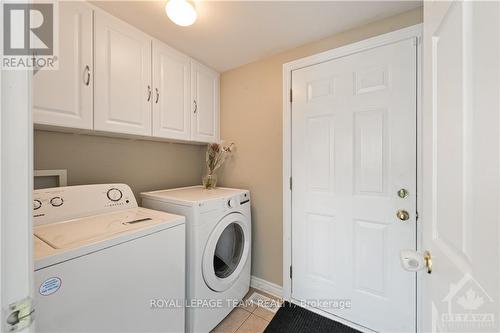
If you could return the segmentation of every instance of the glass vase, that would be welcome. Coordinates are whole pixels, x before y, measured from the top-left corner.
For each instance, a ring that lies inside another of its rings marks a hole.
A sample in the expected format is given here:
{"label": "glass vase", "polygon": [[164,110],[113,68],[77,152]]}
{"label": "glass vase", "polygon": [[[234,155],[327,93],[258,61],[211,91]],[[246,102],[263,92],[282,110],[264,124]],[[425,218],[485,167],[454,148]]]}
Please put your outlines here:
{"label": "glass vase", "polygon": [[217,180],[217,175],[215,174],[208,174],[204,176],[202,180],[203,187],[206,189],[214,189],[216,188]]}

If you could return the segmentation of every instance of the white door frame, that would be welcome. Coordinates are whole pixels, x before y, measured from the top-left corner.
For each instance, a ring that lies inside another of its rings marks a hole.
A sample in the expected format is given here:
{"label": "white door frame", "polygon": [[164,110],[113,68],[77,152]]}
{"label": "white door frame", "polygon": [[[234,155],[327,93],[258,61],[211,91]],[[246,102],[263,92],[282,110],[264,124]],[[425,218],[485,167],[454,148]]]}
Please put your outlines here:
{"label": "white door frame", "polygon": [[[34,273],[33,262],[32,202],[33,182],[33,133],[31,99],[31,70],[6,70],[0,73],[0,219],[0,242],[2,254],[0,261],[0,301],[1,305],[0,318],[0,331],[8,331],[7,316],[13,311],[10,306],[19,302],[33,306],[33,277]],[[34,332],[32,325],[22,330],[22,332]]]}
{"label": "white door frame", "polygon": [[[417,114],[417,212],[420,211],[422,201],[420,188],[422,179],[421,154],[421,113],[422,109],[421,96],[421,77],[422,73],[421,50],[423,24],[419,24],[384,34],[341,47],[283,64],[283,294],[283,298],[291,302],[297,302],[291,296],[291,288],[290,269],[292,261],[292,202],[291,179],[292,174],[291,129],[291,103],[292,71],[370,49],[412,38],[417,38],[418,42],[417,49],[417,105],[416,109]],[[366,328],[360,327],[321,310],[309,307],[310,310],[366,332]],[[417,274],[417,309],[416,313],[417,331],[420,326],[420,274]],[[417,249],[421,250],[422,230],[421,226],[422,221],[417,221]]]}

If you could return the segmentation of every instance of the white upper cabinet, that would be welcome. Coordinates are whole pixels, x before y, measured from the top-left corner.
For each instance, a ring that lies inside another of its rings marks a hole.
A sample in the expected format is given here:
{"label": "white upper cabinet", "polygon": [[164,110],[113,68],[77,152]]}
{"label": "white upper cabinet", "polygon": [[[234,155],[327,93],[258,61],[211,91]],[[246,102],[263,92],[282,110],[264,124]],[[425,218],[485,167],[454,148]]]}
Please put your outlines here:
{"label": "white upper cabinet", "polygon": [[93,112],[92,108],[93,102],[92,94],[93,88],[93,75],[92,24],[92,10],[85,2],[68,2],[60,1],[59,6],[59,41],[58,70],[41,70],[34,75],[33,82],[33,119],[36,124],[49,125],[82,129],[93,129]]}
{"label": "white upper cabinet", "polygon": [[152,38],[134,27],[84,2],[74,1],[60,1],[59,6],[59,70],[42,70],[35,74],[33,81],[33,116],[35,124],[114,133],[193,142],[215,142],[219,140],[219,73],[193,60],[189,57]]}
{"label": "white upper cabinet", "polygon": [[151,82],[151,38],[139,30],[112,16],[96,10],[94,26],[95,56],[95,71],[94,130],[151,136],[151,119],[153,95],[153,90]]}
{"label": "white upper cabinet", "polygon": [[191,94],[193,105],[191,127],[192,134],[191,137],[193,141],[206,142],[215,142],[219,141],[219,73],[197,62],[191,61]]}
{"label": "white upper cabinet", "polygon": [[156,137],[183,140],[190,140],[190,121],[191,113],[190,90],[190,59],[186,56],[180,53],[160,42],[153,40],[153,85],[154,89],[153,98],[153,136]]}

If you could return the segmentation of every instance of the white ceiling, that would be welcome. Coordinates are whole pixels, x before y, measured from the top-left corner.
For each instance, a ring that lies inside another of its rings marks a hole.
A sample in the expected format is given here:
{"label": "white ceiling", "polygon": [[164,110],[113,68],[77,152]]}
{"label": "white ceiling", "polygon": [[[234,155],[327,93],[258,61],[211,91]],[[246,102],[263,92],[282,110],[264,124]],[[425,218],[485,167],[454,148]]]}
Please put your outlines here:
{"label": "white ceiling", "polygon": [[95,1],[96,5],[177,49],[222,72],[285,50],[313,41],[318,40],[342,31],[416,8],[422,5],[422,1],[248,1],[196,1],[198,20],[191,27],[180,27],[172,23],[165,14],[164,7],[167,1]]}

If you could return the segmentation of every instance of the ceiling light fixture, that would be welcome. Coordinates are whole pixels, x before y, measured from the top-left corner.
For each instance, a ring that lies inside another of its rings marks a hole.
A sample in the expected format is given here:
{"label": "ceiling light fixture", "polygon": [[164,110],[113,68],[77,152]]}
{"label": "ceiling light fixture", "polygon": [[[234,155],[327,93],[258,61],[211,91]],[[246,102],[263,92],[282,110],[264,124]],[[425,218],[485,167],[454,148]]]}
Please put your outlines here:
{"label": "ceiling light fixture", "polygon": [[165,8],[166,13],[170,20],[176,24],[182,26],[190,26],[195,22],[197,18],[197,14],[195,9],[193,5],[186,0],[169,0]]}

